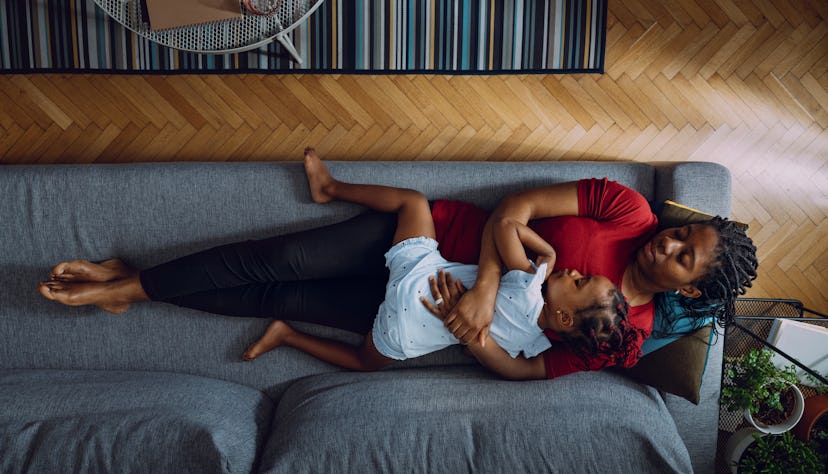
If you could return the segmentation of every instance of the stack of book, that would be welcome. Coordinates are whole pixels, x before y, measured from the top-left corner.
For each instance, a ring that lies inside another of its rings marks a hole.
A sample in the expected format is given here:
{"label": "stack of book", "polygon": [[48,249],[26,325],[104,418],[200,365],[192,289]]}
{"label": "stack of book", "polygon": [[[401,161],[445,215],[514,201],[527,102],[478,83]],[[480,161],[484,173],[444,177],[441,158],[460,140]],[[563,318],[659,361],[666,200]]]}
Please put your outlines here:
{"label": "stack of book", "polygon": [[241,8],[239,0],[142,0],[146,5],[146,11],[151,30],[155,31],[202,24],[241,18]]}

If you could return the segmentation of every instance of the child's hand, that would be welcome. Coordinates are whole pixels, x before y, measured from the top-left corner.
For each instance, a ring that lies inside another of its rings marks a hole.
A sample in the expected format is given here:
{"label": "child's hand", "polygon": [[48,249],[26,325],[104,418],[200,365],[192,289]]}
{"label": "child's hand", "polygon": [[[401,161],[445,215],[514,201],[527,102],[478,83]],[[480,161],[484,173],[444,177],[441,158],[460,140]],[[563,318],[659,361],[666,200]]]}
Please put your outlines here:
{"label": "child's hand", "polygon": [[460,280],[453,280],[451,274],[440,269],[436,278],[432,276],[429,279],[432,296],[435,300],[434,304],[425,297],[421,297],[420,299],[424,306],[433,314],[441,320],[445,320],[457,304],[461,296],[465,293],[466,289]]}
{"label": "child's hand", "polygon": [[548,279],[552,272],[553,272],[553,268],[556,261],[556,255],[541,255],[536,258],[535,265],[539,267],[541,264],[546,263],[547,265],[546,269],[546,273],[544,277],[544,280]]}

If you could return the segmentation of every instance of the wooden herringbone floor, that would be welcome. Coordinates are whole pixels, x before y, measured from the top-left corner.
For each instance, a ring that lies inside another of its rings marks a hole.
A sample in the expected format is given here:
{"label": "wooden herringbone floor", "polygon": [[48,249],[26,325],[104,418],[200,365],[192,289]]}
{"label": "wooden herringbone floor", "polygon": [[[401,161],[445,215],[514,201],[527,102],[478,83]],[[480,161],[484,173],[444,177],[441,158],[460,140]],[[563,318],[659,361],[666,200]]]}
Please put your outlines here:
{"label": "wooden herringbone floor", "polygon": [[238,75],[212,76],[0,75],[0,163],[58,163],[199,160],[297,160],[305,144],[315,144],[324,157],[364,160],[702,160],[722,162],[732,170],[734,179],[733,217],[749,222],[760,251],[761,275],[748,296],[797,298],[813,309],[828,312],[828,3],[823,0],[674,0],[667,2],[629,0],[610,2],[606,75],[458,76]]}

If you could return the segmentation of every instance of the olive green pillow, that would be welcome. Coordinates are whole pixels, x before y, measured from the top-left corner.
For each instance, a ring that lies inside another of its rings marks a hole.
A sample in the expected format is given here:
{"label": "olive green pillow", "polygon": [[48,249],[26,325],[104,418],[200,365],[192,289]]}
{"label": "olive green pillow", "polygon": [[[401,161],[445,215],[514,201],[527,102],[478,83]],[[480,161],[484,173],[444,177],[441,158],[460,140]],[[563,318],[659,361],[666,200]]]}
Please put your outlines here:
{"label": "olive green pillow", "polygon": [[682,337],[642,357],[634,367],[627,369],[618,369],[619,372],[643,384],[649,385],[661,391],[680,396],[697,405],[699,401],[699,392],[706,363],[711,336],[712,325],[707,325],[688,335]]}
{"label": "olive green pillow", "polygon": [[[684,205],[666,199],[659,215],[659,228],[679,227],[689,224],[711,220],[714,216]],[[736,227],[743,231],[747,232],[748,228],[747,224],[736,221],[734,221]]]}

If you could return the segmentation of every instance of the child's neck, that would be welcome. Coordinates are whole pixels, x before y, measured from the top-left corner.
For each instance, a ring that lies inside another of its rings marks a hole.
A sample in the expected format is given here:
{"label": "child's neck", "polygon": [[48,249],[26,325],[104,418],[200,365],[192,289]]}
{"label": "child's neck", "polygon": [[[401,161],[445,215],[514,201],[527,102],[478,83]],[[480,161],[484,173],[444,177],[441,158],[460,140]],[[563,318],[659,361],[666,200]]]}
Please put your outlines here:
{"label": "child's neck", "polygon": [[555,326],[555,316],[554,312],[551,308],[551,304],[548,302],[542,306],[540,313],[538,317],[537,323],[540,328],[544,330],[549,329],[557,332],[557,328]]}

